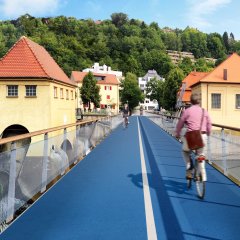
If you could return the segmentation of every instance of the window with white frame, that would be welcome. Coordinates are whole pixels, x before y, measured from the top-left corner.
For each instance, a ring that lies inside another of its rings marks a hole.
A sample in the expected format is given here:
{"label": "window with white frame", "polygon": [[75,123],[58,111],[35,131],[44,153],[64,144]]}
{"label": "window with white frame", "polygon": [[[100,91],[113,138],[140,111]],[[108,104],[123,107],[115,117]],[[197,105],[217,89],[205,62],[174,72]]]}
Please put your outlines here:
{"label": "window with white frame", "polygon": [[221,94],[217,93],[212,93],[211,96],[211,105],[213,109],[220,109],[221,107]]}
{"label": "window with white frame", "polygon": [[17,97],[18,95],[18,86],[16,85],[8,85],[7,88],[7,96],[12,97]]}
{"label": "window with white frame", "polygon": [[66,99],[69,100],[69,92],[70,91],[66,90]]}
{"label": "window with white frame", "polygon": [[105,88],[104,86],[105,90],[112,90],[112,86],[105,86]]}
{"label": "window with white frame", "polygon": [[25,86],[26,88],[26,96],[29,97],[35,97],[36,95],[36,85],[29,85]]}
{"label": "window with white frame", "polygon": [[57,87],[54,87],[54,98],[55,98],[59,97],[57,95]]}
{"label": "window with white frame", "polygon": [[236,94],[236,109],[240,109],[240,94]]}
{"label": "window with white frame", "polygon": [[60,88],[60,98],[63,99],[64,98],[63,93],[63,88]]}

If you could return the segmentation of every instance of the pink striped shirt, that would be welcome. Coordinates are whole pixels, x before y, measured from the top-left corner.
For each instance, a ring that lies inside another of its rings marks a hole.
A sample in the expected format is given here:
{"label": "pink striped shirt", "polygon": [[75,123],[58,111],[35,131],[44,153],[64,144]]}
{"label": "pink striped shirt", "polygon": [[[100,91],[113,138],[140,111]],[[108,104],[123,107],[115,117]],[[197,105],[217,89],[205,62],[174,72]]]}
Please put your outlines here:
{"label": "pink striped shirt", "polygon": [[[197,104],[195,105],[193,105],[185,110],[182,115],[180,119],[177,124],[176,129],[176,136],[179,136],[182,128],[183,128],[184,124],[186,125],[187,129],[187,131],[199,130],[200,128],[202,113],[202,108]],[[210,135],[211,131],[212,123],[211,125],[211,120],[207,111],[204,108],[204,114],[202,126],[201,131],[203,131],[207,133],[207,135]]]}

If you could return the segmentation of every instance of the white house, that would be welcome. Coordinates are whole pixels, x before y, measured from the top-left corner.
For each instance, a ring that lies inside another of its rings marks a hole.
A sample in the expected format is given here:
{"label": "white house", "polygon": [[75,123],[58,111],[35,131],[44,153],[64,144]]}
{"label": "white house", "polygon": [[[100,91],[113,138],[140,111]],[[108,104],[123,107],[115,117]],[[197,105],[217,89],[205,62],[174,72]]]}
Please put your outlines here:
{"label": "white house", "polygon": [[94,65],[90,68],[84,69],[83,72],[88,72],[90,71],[95,73],[104,74],[112,74],[116,76],[119,82],[121,80],[122,76],[122,72],[120,71],[114,71],[108,66],[104,64],[103,66],[100,66],[99,63],[94,63]]}
{"label": "white house", "polygon": [[[147,74],[143,77],[139,77],[138,80],[139,86],[142,92],[146,95],[146,86],[147,82],[154,78],[155,78],[160,81],[164,81],[165,79],[158,75],[158,72],[157,74],[156,70],[148,70]],[[158,104],[157,100],[155,100],[151,101],[150,99],[146,98],[145,98],[143,103],[140,105],[143,105],[145,110],[149,110],[158,108]]]}

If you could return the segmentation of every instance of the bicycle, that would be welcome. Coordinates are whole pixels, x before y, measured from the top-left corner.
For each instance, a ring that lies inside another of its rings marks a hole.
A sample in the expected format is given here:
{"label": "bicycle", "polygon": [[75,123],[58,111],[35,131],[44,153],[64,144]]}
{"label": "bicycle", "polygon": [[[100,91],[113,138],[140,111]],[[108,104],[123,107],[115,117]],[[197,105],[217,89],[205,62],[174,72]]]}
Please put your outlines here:
{"label": "bicycle", "polygon": [[129,127],[128,126],[129,121],[128,123],[128,117],[126,116],[124,116],[123,127],[125,128]]}
{"label": "bicycle", "polygon": [[201,199],[203,199],[205,195],[206,189],[206,183],[207,177],[205,165],[206,157],[202,154],[198,154],[196,149],[195,152],[192,152],[190,159],[191,166],[189,170],[192,170],[193,178],[188,178],[187,181],[187,185],[188,189],[190,189],[192,185],[192,181],[195,181],[196,185],[197,196]]}

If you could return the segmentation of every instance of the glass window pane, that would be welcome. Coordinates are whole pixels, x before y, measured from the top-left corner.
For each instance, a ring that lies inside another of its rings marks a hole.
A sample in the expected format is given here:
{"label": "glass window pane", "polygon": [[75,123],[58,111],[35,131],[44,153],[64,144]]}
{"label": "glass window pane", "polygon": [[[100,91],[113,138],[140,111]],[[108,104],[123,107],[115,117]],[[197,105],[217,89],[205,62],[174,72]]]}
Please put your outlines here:
{"label": "glass window pane", "polygon": [[240,94],[236,94],[236,109],[240,109]]}
{"label": "glass window pane", "polygon": [[26,86],[26,96],[36,96],[36,86],[30,85],[32,86]]}
{"label": "glass window pane", "polygon": [[221,107],[221,94],[218,94],[215,93],[211,94],[211,103],[213,104],[211,104],[213,109],[220,109]]}
{"label": "glass window pane", "polygon": [[18,96],[18,86],[16,85],[10,85],[8,86],[7,87],[7,92],[8,96]]}

